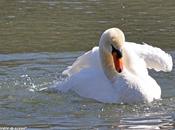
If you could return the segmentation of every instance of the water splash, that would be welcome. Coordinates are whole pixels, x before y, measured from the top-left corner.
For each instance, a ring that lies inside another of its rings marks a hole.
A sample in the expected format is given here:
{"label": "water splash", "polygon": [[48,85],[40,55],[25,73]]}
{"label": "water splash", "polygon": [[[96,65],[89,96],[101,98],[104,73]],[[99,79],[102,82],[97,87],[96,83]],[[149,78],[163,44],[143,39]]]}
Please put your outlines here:
{"label": "water splash", "polygon": [[21,77],[24,82],[23,81],[24,85],[25,86],[29,86],[28,89],[29,91],[33,92],[37,90],[37,87],[33,82],[30,76],[26,74],[27,75],[21,75]]}

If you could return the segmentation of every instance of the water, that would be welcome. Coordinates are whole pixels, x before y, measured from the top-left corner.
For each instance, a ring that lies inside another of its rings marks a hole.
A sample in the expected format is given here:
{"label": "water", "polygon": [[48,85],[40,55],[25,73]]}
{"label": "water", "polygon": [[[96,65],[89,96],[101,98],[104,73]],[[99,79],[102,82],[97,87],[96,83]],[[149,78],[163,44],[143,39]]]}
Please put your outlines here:
{"label": "water", "polygon": [[116,26],[121,28],[126,34],[127,41],[142,42],[147,42],[164,49],[172,55],[174,62],[175,56],[175,46],[174,42],[175,28],[175,2],[171,0],[164,1],[160,0],[153,1],[149,0],[144,1],[136,0],[129,1],[125,0],[87,0],[85,1],[77,0],[14,0],[2,0],[0,3],[0,90],[0,128],[10,128],[47,129],[137,129],[175,129],[175,89],[174,84],[175,72],[174,67],[172,73],[167,73],[150,71],[151,75],[158,81],[162,89],[162,100],[147,104],[135,104],[131,105],[117,104],[106,104],[82,98],[71,92],[65,94],[47,93],[37,92],[38,89],[49,86],[64,79],[61,73],[67,66],[72,64],[75,59],[86,51],[98,44],[99,36],[105,29]]}

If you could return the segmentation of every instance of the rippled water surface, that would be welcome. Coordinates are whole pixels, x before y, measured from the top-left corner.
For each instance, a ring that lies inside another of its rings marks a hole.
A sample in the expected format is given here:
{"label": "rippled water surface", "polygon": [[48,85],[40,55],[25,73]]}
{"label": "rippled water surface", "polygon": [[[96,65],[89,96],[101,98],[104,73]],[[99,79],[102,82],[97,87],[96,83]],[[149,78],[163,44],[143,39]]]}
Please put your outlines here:
{"label": "rippled water surface", "polygon": [[58,81],[65,80],[61,73],[67,66],[72,64],[75,59],[86,51],[97,45],[101,33],[106,29],[112,27],[119,27],[126,33],[126,40],[140,43],[146,42],[159,47],[170,53],[174,62],[175,56],[175,46],[174,42],[175,38],[175,0],[153,0],[131,0],[133,1],[125,0],[58,0],[0,0],[0,128],[11,128],[46,129],[138,129],[162,129],[166,130],[175,128],[175,85],[174,87],[175,72],[174,67],[171,73],[156,72],[151,70],[150,73],[157,81],[160,85],[162,90],[162,100],[147,104],[135,104],[131,105],[117,104],[106,104],[87,99],[82,98],[71,92],[64,94],[37,92],[41,88],[47,87]]}

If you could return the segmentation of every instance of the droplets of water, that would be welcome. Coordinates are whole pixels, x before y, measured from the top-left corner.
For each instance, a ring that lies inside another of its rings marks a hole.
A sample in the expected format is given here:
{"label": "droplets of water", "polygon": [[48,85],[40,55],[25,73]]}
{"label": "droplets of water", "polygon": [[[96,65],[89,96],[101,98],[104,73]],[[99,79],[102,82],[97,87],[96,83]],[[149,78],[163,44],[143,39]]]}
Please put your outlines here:
{"label": "droplets of water", "polygon": [[26,74],[27,75],[21,75],[21,79],[22,77],[25,82],[23,82],[24,84],[24,86],[30,86],[28,87],[29,91],[30,91],[34,92],[37,88],[35,84],[33,82],[30,76]]}

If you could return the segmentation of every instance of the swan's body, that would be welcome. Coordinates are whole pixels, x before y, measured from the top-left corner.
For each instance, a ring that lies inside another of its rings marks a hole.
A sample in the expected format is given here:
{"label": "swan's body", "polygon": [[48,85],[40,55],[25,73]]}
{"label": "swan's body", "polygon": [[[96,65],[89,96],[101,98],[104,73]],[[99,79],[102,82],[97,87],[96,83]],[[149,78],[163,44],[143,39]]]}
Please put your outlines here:
{"label": "swan's body", "polygon": [[[149,76],[147,68],[151,69],[155,69],[157,71],[163,71],[167,72],[172,70],[172,60],[171,56],[160,49],[144,44],[142,45],[125,41],[124,35],[122,31],[116,28],[112,28],[105,31],[102,35],[99,43],[99,47],[95,47],[81,56],[77,58],[73,65],[63,72],[64,75],[68,75],[69,77],[65,82],[55,85],[49,89],[65,92],[69,90],[73,90],[78,94],[83,97],[90,98],[103,102],[108,103],[122,103],[120,102],[128,103],[143,102],[145,101],[150,102],[156,99],[161,99],[161,90],[159,86],[155,80],[150,76]],[[119,49],[122,50],[122,54],[123,68],[117,70],[112,57],[111,52],[111,44],[115,50]]]}

